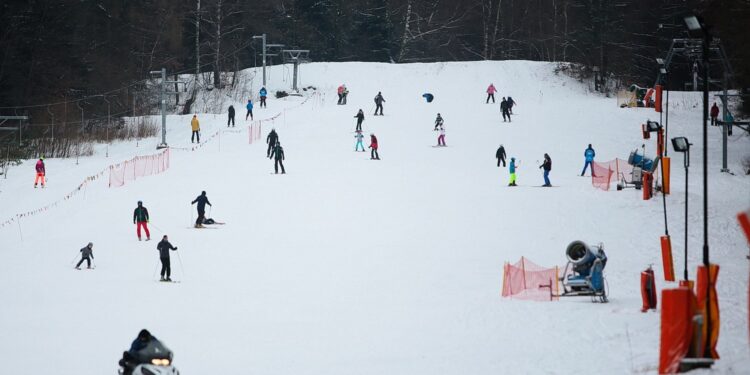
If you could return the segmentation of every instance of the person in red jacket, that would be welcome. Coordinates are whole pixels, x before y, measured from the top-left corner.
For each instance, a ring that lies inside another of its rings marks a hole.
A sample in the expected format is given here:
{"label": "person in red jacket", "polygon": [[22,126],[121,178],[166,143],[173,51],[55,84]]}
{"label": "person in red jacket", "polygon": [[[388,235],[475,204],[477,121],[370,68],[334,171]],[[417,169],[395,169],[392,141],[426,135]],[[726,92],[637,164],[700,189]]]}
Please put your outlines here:
{"label": "person in red jacket", "polygon": [[371,147],[371,160],[380,160],[378,152],[378,141],[375,135],[371,133],[371,143],[369,147],[370,149]]}
{"label": "person in red jacket", "polygon": [[45,185],[45,175],[46,175],[44,162],[44,158],[42,156],[37,162],[35,167],[36,171],[36,176],[34,186],[36,189],[39,182],[40,181],[41,181],[41,185],[43,189]]}
{"label": "person in red jacket", "polygon": [[719,108],[716,103],[715,101],[714,103],[710,110],[711,124],[712,125],[716,125],[716,123],[719,113]]}

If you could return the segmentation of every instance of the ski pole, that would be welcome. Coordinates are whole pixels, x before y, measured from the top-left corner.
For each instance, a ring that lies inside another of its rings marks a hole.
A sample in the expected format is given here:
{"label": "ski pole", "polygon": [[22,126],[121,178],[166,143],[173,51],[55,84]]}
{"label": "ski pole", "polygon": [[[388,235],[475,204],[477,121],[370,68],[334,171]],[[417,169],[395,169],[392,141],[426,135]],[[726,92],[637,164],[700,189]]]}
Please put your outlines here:
{"label": "ski pole", "polygon": [[155,267],[152,275],[152,279],[155,279],[155,275],[156,275],[158,268],[159,262],[158,260],[155,264]]}
{"label": "ski pole", "polygon": [[179,251],[177,250],[174,251],[178,254],[178,258],[182,272],[183,280],[184,280],[186,274],[184,270],[184,268]]}
{"label": "ski pole", "polygon": [[76,263],[75,262],[79,255],[77,253],[71,261],[70,260],[70,264]]}
{"label": "ski pole", "polygon": [[151,226],[162,232],[164,232],[163,230],[154,224],[150,222],[148,223],[152,225]]}
{"label": "ski pole", "polygon": [[190,209],[190,223],[192,226],[193,220],[193,216],[192,207],[192,203],[189,209]]}

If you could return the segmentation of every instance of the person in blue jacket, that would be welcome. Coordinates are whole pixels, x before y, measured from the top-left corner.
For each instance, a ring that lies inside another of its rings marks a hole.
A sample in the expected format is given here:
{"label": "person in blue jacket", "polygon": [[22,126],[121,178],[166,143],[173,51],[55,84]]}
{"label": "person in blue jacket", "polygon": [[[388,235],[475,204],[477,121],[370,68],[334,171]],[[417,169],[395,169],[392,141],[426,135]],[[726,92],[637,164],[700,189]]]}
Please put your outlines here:
{"label": "person in blue jacket", "polygon": [[265,87],[262,87],[259,92],[260,98],[260,108],[267,107],[266,103],[267,91]]}
{"label": "person in blue jacket", "polygon": [[516,164],[516,160],[513,156],[512,158],[511,156],[509,165],[510,181],[508,185],[509,186],[517,186],[516,181],[516,170],[517,166]]}
{"label": "person in blue jacket", "polygon": [[585,163],[581,176],[585,176],[584,175],[588,167],[591,165],[591,171],[592,177],[596,177],[594,171],[593,166],[592,164],[595,157],[595,152],[590,143],[584,153],[585,159]]}
{"label": "person in blue jacket", "polygon": [[247,110],[246,119],[247,121],[248,115],[252,121],[253,119],[253,111],[252,113],[253,108],[253,104],[251,99],[249,99],[247,104],[246,106]]}

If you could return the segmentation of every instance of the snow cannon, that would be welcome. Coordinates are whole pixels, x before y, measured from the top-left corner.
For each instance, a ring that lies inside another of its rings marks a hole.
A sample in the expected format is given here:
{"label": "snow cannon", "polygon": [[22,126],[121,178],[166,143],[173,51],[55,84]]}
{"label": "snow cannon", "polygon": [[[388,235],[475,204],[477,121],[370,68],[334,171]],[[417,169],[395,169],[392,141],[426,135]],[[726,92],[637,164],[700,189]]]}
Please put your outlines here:
{"label": "snow cannon", "polygon": [[566,254],[568,262],[561,278],[563,286],[563,293],[559,296],[590,296],[593,302],[607,302],[608,288],[603,272],[607,262],[607,257],[603,249],[603,245],[600,244],[593,249],[582,241],[573,241],[566,247]]}

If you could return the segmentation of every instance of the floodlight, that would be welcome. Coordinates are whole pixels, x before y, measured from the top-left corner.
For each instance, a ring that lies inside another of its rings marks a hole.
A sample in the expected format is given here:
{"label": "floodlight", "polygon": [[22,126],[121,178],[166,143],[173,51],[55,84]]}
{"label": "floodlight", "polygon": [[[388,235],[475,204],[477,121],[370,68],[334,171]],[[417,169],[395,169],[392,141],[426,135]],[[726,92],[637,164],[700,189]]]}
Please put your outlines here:
{"label": "floodlight", "polygon": [[686,26],[690,32],[698,32],[703,30],[703,28],[700,21],[696,16],[692,15],[690,16],[684,17],[684,21],[686,25]]}
{"label": "floodlight", "polygon": [[672,142],[674,151],[677,152],[688,152],[691,145],[686,137],[674,137],[676,138],[672,138]]}
{"label": "floodlight", "polygon": [[647,121],[646,126],[646,130],[649,132],[654,132],[659,131],[662,127],[658,122],[652,121]]}

